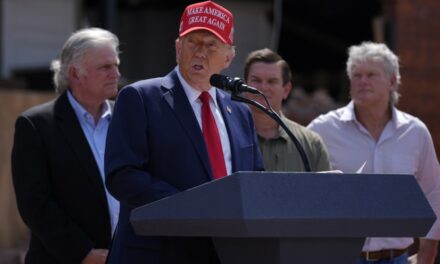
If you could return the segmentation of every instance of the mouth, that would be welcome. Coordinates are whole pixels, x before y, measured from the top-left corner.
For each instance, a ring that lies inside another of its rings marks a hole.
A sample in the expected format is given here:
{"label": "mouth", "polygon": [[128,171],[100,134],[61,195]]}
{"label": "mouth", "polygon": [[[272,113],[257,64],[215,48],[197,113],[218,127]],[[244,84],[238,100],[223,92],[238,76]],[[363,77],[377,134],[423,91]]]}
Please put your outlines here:
{"label": "mouth", "polygon": [[360,88],[359,93],[371,93],[371,90],[367,89],[361,89]]}
{"label": "mouth", "polygon": [[[259,97],[255,97],[255,101],[256,101],[266,107],[268,106],[266,100],[263,100],[265,99],[261,96],[257,96]],[[267,98],[269,102],[270,102],[270,98]]]}
{"label": "mouth", "polygon": [[109,87],[117,87],[118,86],[118,82],[110,82],[112,83],[107,83],[106,86]]}
{"label": "mouth", "polygon": [[194,63],[193,68],[195,71],[200,71],[204,70],[204,66],[200,64],[195,64]]}

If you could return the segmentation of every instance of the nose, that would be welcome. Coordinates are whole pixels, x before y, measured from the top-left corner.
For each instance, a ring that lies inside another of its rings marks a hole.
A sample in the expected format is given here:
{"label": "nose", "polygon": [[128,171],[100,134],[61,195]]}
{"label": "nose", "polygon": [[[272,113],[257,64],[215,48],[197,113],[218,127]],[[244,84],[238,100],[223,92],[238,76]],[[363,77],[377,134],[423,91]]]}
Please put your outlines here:
{"label": "nose", "polygon": [[264,93],[267,93],[270,89],[268,84],[266,83],[268,82],[261,82],[258,86],[257,88],[256,86],[257,89]]}
{"label": "nose", "polygon": [[110,74],[111,77],[115,78],[119,78],[121,75],[119,69],[120,68],[116,65],[115,65],[112,70]]}
{"label": "nose", "polygon": [[206,55],[207,51],[206,53],[207,48],[202,44],[200,44],[196,46],[195,53],[196,56],[202,58],[206,58]]}
{"label": "nose", "polygon": [[360,78],[358,83],[363,86],[365,85],[369,85],[370,83],[370,79],[369,77],[364,75],[365,76],[363,76]]}

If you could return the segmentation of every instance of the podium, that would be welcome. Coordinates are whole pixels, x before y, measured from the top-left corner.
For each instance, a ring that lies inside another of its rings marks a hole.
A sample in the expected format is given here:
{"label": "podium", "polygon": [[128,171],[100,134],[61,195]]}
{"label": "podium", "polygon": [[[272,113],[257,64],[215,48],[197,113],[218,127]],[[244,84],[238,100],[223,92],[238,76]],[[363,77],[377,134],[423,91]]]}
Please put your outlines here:
{"label": "podium", "polygon": [[212,237],[222,264],[249,263],[255,264],[326,263],[356,263],[366,237],[417,237],[426,235],[436,218],[434,213],[413,175],[393,174],[355,174],[321,173],[253,172],[239,172],[217,180],[212,181],[171,196],[134,209],[131,215],[131,222],[137,235],[160,236],[173,236]]}

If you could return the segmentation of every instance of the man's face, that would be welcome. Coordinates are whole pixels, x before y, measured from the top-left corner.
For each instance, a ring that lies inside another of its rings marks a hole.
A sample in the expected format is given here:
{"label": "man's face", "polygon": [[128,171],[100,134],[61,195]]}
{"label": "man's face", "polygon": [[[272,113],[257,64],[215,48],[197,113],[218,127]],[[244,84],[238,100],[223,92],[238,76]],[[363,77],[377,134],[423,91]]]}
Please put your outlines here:
{"label": "man's face", "polygon": [[390,98],[390,93],[394,90],[395,82],[396,82],[395,77],[391,76],[385,71],[384,62],[377,60],[365,60],[355,64],[352,69],[352,76],[350,81],[351,85],[350,91],[351,97],[356,105],[363,106],[388,105]]}
{"label": "man's face", "polygon": [[119,65],[119,60],[117,52],[111,46],[101,46],[89,50],[83,55],[82,64],[82,70],[77,71],[77,84],[74,92],[79,93],[81,98],[89,98],[89,100],[96,100],[103,101],[106,99],[116,96],[118,85],[118,80],[120,75],[118,67]]}
{"label": "man's face", "polygon": [[186,35],[176,41],[176,56],[180,71],[185,80],[194,88],[201,91],[206,91],[211,87],[209,80],[212,75],[220,73],[223,69],[229,66],[233,57],[232,48],[227,46],[218,38],[213,34],[205,30],[197,30]]}
{"label": "man's face", "polygon": [[[249,67],[249,71],[248,76],[246,82],[248,85],[258,89],[260,91],[266,96],[273,109],[278,113],[281,109],[283,99],[286,99],[291,89],[291,83],[289,82],[283,85],[282,75],[282,71],[281,67],[279,63],[273,63],[255,62]],[[245,94],[249,98],[257,101],[265,106],[267,106],[262,96],[250,94]]]}

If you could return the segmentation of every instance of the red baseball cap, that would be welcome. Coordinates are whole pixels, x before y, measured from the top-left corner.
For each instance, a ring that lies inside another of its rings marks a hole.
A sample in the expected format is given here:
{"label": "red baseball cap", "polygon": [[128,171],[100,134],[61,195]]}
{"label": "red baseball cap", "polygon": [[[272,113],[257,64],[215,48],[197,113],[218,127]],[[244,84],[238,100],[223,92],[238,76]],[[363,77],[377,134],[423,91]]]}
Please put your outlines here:
{"label": "red baseball cap", "polygon": [[225,8],[211,1],[204,1],[187,6],[182,15],[179,30],[179,36],[181,37],[193,31],[202,29],[210,31],[217,36],[220,40],[226,44],[233,45],[233,33],[234,29],[233,24],[233,16],[231,12]]}

